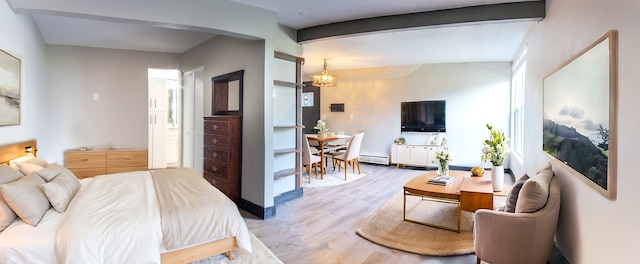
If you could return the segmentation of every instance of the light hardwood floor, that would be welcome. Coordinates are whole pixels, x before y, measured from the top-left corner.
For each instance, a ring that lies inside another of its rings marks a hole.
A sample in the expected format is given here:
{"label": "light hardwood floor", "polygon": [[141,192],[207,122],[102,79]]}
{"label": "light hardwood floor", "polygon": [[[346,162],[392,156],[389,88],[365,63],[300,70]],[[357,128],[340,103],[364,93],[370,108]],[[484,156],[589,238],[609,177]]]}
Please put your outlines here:
{"label": "light hardwood floor", "polygon": [[[474,254],[460,256],[444,257],[424,256],[392,249],[377,245],[357,235],[355,231],[374,211],[396,194],[402,192],[402,186],[413,177],[425,172],[424,168],[420,169],[404,168],[398,169],[393,166],[372,165],[361,163],[362,171],[369,175],[359,180],[338,186],[312,189],[304,189],[304,197],[277,206],[276,217],[266,220],[260,220],[245,212],[243,214],[250,230],[280,259],[286,264],[305,263],[427,263],[431,264],[444,263],[476,263],[476,258]],[[513,184],[513,178],[509,174],[504,183]]]}

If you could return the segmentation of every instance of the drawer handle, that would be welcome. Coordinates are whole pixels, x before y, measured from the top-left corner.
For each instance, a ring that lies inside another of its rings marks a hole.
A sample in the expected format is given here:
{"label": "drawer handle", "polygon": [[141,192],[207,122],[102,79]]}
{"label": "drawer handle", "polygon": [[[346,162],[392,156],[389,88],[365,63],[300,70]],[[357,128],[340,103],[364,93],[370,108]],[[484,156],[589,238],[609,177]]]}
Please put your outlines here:
{"label": "drawer handle", "polygon": [[88,161],[88,159],[86,158],[82,158],[81,161]]}
{"label": "drawer handle", "polygon": [[217,184],[215,179],[213,179],[213,185],[216,185]]}
{"label": "drawer handle", "polygon": [[218,170],[216,166],[212,166],[211,169],[214,173],[215,172]]}
{"label": "drawer handle", "polygon": [[130,160],[133,158],[129,157],[124,157],[125,160]]}
{"label": "drawer handle", "polygon": [[213,126],[214,131],[215,129],[216,131],[218,127],[215,123]]}
{"label": "drawer handle", "polygon": [[214,152],[212,155],[213,158],[217,158],[218,154],[217,152]]}
{"label": "drawer handle", "polygon": [[218,140],[217,142],[217,139],[213,138],[215,139],[212,140],[213,144],[217,144]]}

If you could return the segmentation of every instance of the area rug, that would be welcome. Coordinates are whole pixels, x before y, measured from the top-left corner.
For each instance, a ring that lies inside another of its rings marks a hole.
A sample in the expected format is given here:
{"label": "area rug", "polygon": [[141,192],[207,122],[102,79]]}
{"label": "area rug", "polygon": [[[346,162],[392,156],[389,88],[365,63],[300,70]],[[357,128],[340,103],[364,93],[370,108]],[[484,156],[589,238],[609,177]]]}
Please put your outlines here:
{"label": "area rug", "polygon": [[245,251],[240,249],[234,250],[233,259],[229,260],[225,254],[221,254],[193,262],[190,264],[282,264],[283,262],[278,259],[252,232],[250,236],[252,247],[253,255]]}
{"label": "area rug", "polygon": [[322,180],[320,177],[319,172],[317,175],[312,169],[311,176],[311,183],[309,183],[309,178],[305,170],[302,175],[302,188],[316,188],[321,187],[334,186],[343,184],[358,180],[368,175],[368,173],[361,170],[361,174],[358,174],[356,168],[356,173],[353,173],[351,169],[348,170],[347,175],[347,179],[345,182],[344,175],[344,170],[335,170],[334,172],[332,168],[327,168]]}
{"label": "area rug", "polygon": [[[461,211],[460,224],[461,232],[448,231],[403,220],[403,194],[399,193],[374,212],[356,232],[360,236],[380,245],[404,251],[423,255],[442,256],[469,254],[474,253],[473,221],[474,213]],[[419,197],[407,196],[407,217],[414,220],[431,223],[454,228],[457,226],[457,206],[453,204],[423,200]]]}

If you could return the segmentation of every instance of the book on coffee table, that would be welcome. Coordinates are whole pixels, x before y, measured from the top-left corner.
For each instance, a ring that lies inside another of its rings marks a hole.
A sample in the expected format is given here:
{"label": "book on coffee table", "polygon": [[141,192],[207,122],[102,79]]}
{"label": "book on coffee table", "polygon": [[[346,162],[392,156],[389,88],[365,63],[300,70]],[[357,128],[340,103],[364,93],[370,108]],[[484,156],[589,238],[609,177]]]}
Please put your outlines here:
{"label": "book on coffee table", "polygon": [[452,176],[438,176],[428,181],[428,183],[438,185],[447,185],[452,183],[455,182],[456,178]]}

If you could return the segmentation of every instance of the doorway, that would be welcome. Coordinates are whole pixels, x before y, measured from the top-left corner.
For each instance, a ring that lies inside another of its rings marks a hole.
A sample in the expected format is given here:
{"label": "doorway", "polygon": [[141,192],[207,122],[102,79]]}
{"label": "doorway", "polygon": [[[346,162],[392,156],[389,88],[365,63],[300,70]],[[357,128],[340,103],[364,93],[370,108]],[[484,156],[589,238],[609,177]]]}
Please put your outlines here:
{"label": "doorway", "polygon": [[169,168],[180,166],[180,144],[181,132],[180,123],[178,119],[181,113],[180,108],[180,92],[179,71],[174,69],[156,69],[148,68],[148,163],[150,169]]}

